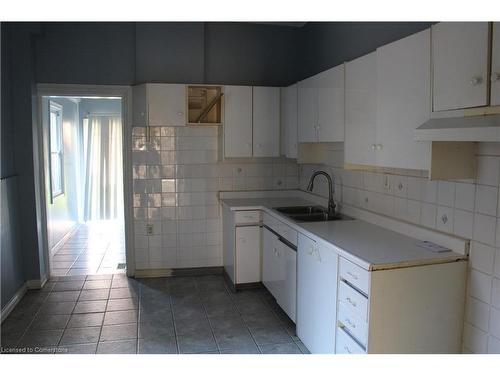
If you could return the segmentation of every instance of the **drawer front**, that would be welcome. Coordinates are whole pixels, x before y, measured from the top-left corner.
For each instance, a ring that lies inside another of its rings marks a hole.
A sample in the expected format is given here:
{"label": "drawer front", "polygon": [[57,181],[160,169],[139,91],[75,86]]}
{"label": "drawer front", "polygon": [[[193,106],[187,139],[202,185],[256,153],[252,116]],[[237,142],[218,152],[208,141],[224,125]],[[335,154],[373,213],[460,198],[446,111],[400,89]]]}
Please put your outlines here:
{"label": "drawer front", "polygon": [[274,231],[278,233],[279,221],[272,216],[268,214],[264,213],[263,220],[263,224],[267,226],[273,230]]}
{"label": "drawer front", "polygon": [[346,307],[348,311],[350,311],[355,314],[361,319],[365,322],[367,322],[368,299],[357,291],[342,281],[340,281],[339,284],[338,299],[340,304]]}
{"label": "drawer front", "polygon": [[259,223],[261,220],[261,211],[257,210],[253,210],[255,211],[236,211],[235,214],[235,223],[238,224],[242,224]]}
{"label": "drawer front", "polygon": [[340,258],[340,267],[339,275],[340,273],[340,278],[345,280],[363,292],[368,296],[369,284],[369,272],[365,270],[351,262],[346,260],[347,259]]}
{"label": "drawer front", "polygon": [[297,241],[298,235],[297,231],[286,224],[282,223],[283,222],[278,222],[278,228],[277,232],[280,236],[284,238],[294,245],[297,246],[298,240]]}
{"label": "drawer front", "polygon": [[336,337],[336,354],[364,354],[367,352],[341,328],[337,326]]}
{"label": "drawer front", "polygon": [[344,326],[359,342],[366,346],[367,342],[367,335],[368,329],[366,321],[361,317],[354,313],[349,309],[342,304],[339,304],[338,314],[337,318],[340,326]]}

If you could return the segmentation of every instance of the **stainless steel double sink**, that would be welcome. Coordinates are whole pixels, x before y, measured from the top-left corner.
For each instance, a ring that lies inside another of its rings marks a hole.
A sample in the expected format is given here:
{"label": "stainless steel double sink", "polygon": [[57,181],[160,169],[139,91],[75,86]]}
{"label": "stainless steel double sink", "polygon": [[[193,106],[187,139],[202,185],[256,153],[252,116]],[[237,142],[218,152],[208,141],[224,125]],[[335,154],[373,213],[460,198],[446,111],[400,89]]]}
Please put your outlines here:
{"label": "stainless steel double sink", "polygon": [[347,220],[354,220],[350,217],[339,213],[330,214],[327,209],[321,206],[290,206],[288,207],[279,207],[273,208],[277,211],[283,214],[293,220],[299,222],[317,222],[324,221]]}

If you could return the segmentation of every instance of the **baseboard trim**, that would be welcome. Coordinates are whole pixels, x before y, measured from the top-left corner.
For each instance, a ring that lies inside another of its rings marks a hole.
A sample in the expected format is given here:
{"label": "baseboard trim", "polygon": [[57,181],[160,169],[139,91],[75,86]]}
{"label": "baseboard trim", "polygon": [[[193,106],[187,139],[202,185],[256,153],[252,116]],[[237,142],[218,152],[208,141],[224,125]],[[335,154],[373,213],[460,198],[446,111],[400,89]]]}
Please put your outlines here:
{"label": "baseboard trim", "polygon": [[217,274],[223,274],[223,267],[198,267],[194,268],[183,268],[161,269],[136,269],[134,278],[144,278],[163,277],[186,276],[197,276]]}
{"label": "baseboard trim", "polygon": [[66,242],[77,230],[79,228],[81,224],[79,223],[75,223],[69,231],[50,249],[50,256],[52,257]]}
{"label": "baseboard trim", "polygon": [[26,284],[27,289],[39,289],[43,288],[43,287],[48,280],[47,276],[45,275],[40,279],[35,279],[27,280],[25,284]]}
{"label": "baseboard trim", "polygon": [[3,322],[9,315],[14,309],[26,293],[28,289],[27,284],[28,283],[24,283],[16,292],[5,306],[5,307],[1,309],[1,320],[2,324]]}

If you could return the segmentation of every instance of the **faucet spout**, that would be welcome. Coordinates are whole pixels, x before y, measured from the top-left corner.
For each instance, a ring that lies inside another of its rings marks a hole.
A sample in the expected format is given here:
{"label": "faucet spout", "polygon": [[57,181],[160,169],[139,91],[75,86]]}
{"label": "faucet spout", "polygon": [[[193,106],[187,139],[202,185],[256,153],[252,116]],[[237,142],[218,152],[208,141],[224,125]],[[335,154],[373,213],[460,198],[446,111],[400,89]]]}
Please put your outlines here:
{"label": "faucet spout", "polygon": [[328,214],[333,215],[335,214],[336,206],[333,199],[334,193],[334,184],[331,176],[326,172],[324,171],[320,170],[314,172],[311,177],[307,188],[308,191],[313,191],[315,178],[319,175],[323,175],[327,180],[329,187],[328,210]]}

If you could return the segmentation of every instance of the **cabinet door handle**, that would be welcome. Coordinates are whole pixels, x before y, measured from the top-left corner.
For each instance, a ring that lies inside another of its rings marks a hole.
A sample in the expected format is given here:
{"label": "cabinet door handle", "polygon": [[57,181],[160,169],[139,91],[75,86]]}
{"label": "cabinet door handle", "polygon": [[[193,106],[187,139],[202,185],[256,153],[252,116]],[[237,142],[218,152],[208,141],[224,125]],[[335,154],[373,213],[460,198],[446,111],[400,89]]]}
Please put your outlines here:
{"label": "cabinet door handle", "polygon": [[372,150],[376,150],[377,146],[374,144],[371,145]]}
{"label": "cabinet door handle", "polygon": [[178,116],[182,116],[184,113],[182,111],[178,111],[177,114]]}
{"label": "cabinet door handle", "polygon": [[358,276],[357,275],[352,273],[353,272],[347,271],[347,274],[353,278],[353,279],[358,280]]}
{"label": "cabinet door handle", "polygon": [[356,305],[358,304],[349,297],[345,297],[347,298],[345,300],[354,307],[358,306]]}
{"label": "cabinet door handle", "polygon": [[500,73],[498,72],[496,72],[491,74],[491,82],[493,82],[500,81]]}
{"label": "cabinet door handle", "polygon": [[470,82],[469,80],[471,86],[476,86],[481,84],[483,80],[482,77],[478,76],[479,77],[474,77],[470,79]]}

